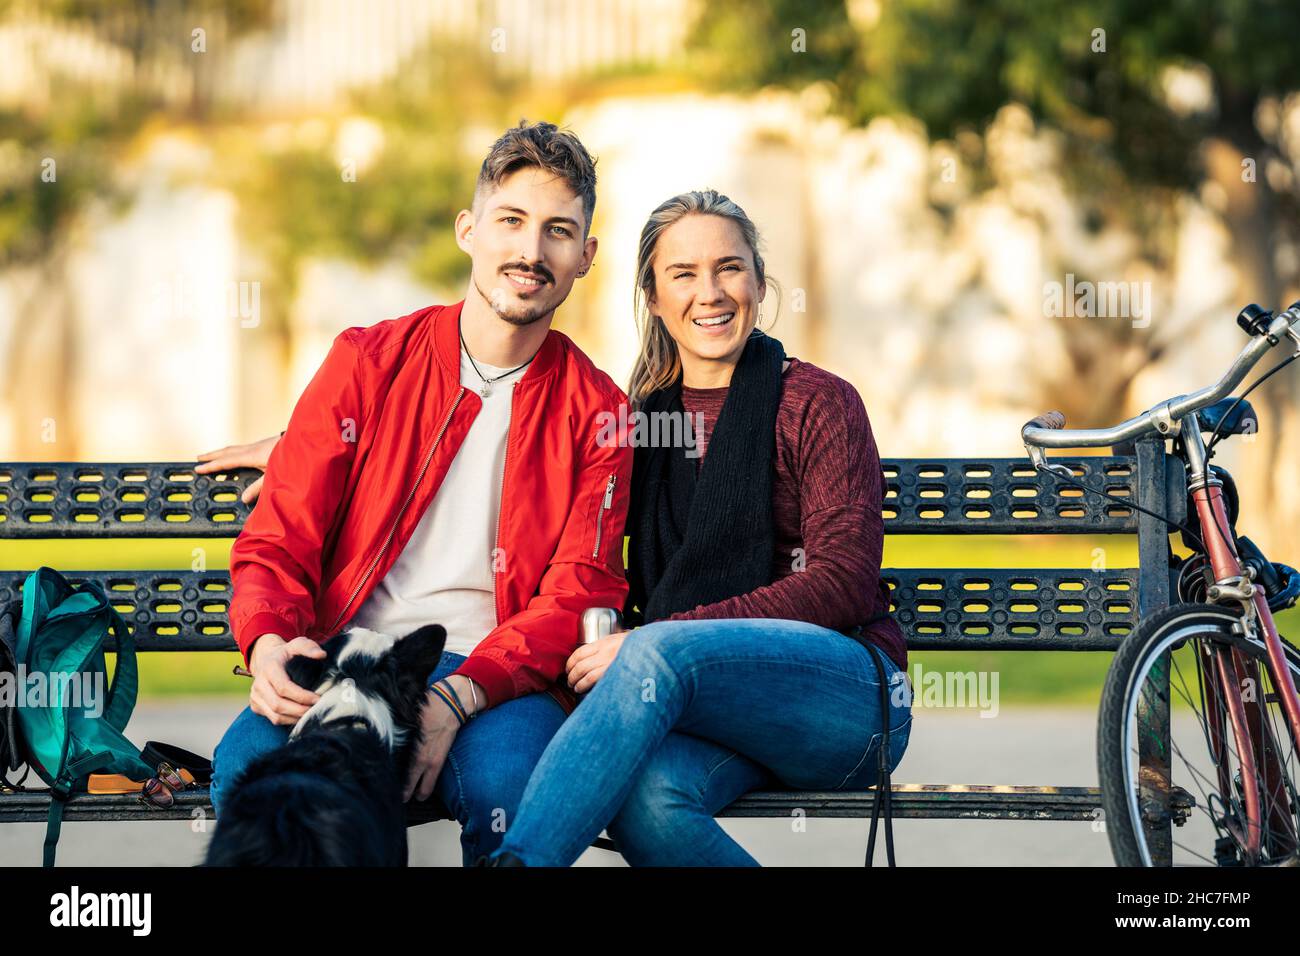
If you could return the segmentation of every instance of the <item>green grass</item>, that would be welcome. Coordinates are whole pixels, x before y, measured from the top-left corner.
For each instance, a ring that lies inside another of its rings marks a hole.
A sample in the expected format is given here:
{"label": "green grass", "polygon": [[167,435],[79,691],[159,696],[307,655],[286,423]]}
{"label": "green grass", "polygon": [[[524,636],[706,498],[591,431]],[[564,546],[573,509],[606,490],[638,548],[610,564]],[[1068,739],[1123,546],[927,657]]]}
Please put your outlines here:
{"label": "green grass", "polygon": [[[1102,560],[1107,568],[1134,567],[1137,563],[1136,540],[1129,536],[898,536],[887,537],[883,565],[889,567],[1091,568]],[[1053,704],[1096,707],[1111,655],[1103,653],[1040,652],[973,651],[911,651],[910,671],[968,671],[998,673],[1000,706]],[[166,539],[129,541],[0,541],[0,567],[28,571],[44,564],[66,572],[85,569],[132,570],[194,567],[200,559],[208,569],[227,568],[231,539]],[[242,660],[237,653],[157,653],[138,654],[141,700],[185,696],[247,696],[249,679],[232,675],[232,668]],[[1300,607],[1279,616],[1279,625],[1285,635],[1300,632]]]}

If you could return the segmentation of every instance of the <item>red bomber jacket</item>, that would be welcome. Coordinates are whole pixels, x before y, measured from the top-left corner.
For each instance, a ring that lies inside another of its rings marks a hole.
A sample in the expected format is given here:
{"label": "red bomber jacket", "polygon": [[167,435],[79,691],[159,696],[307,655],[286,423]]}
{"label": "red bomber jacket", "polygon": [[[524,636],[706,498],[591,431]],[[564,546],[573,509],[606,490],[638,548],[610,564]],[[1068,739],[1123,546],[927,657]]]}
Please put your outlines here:
{"label": "red bomber jacket", "polygon": [[[344,628],[395,561],[436,493],[482,404],[478,394],[460,384],[459,319],[463,302],[341,332],[294,408],[286,432],[271,452],[262,491],[230,553],[233,594],[228,613],[235,639],[247,662],[252,643],[266,632],[324,640]],[[609,423],[627,397],[566,335],[551,329],[533,362],[513,388],[493,571],[497,625],[456,671],[480,684],[492,704],[546,689],[570,712],[576,700],[564,682],[564,663],[580,641],[580,614],[592,606],[622,608],[628,591],[621,553],[633,458],[629,443],[609,441]]]}

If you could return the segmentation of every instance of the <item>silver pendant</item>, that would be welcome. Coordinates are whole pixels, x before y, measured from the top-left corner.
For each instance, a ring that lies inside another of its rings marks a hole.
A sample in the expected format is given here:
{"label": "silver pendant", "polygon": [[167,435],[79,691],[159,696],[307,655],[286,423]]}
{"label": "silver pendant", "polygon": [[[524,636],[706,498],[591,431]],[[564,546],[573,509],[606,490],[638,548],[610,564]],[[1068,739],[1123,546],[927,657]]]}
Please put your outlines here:
{"label": "silver pendant", "polygon": [[480,395],[483,397],[488,397],[490,394],[490,386],[488,383],[484,383],[480,390]]}

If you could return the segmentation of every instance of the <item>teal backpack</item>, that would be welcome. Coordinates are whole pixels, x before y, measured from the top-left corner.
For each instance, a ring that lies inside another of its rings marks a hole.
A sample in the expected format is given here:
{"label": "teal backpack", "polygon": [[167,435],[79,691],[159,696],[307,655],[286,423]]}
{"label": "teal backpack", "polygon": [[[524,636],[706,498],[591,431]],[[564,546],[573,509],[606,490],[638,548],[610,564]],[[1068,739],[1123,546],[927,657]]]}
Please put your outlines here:
{"label": "teal backpack", "polygon": [[[121,773],[133,779],[148,779],[154,772],[123,733],[135,705],[138,685],[134,641],[119,613],[111,606],[101,586],[92,580],[75,589],[58,571],[43,566],[26,577],[15,643],[15,662],[27,675],[26,693],[19,694],[16,715],[20,746],[30,767],[52,788],[44,850],[44,866],[53,866],[65,802],[72,793],[85,792],[90,772]],[[116,665],[111,683],[107,687],[104,645],[111,629],[117,641]],[[39,698],[33,691],[32,675],[44,675],[45,694]]]}

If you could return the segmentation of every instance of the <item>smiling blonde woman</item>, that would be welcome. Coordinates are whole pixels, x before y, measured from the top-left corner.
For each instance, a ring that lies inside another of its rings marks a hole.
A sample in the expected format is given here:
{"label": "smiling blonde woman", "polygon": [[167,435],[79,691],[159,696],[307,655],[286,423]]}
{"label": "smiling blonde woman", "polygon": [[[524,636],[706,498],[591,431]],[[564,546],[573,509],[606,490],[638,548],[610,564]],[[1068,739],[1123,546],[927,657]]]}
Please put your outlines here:
{"label": "smiling blonde woman", "polygon": [[899,764],[911,731],[910,697],[894,692],[883,714],[881,681],[897,686],[907,670],[906,648],[881,580],[883,471],[863,402],[848,381],[786,354],[780,342],[756,328],[768,285],[755,226],[737,204],[712,190],[676,195],[653,211],[640,236],[637,301],[642,343],[628,391],[639,413],[680,415],[690,434],[675,447],[636,446],[628,520],[630,595],[623,614],[634,627],[581,647],[567,660],[568,685],[586,697],[551,741],[528,782],[518,813],[488,865],[569,866],[606,827],[632,865],[757,865],[714,819],[715,813],[751,789],[774,785],[823,790],[862,788],[873,782],[885,719],[890,721],[889,767]]}

